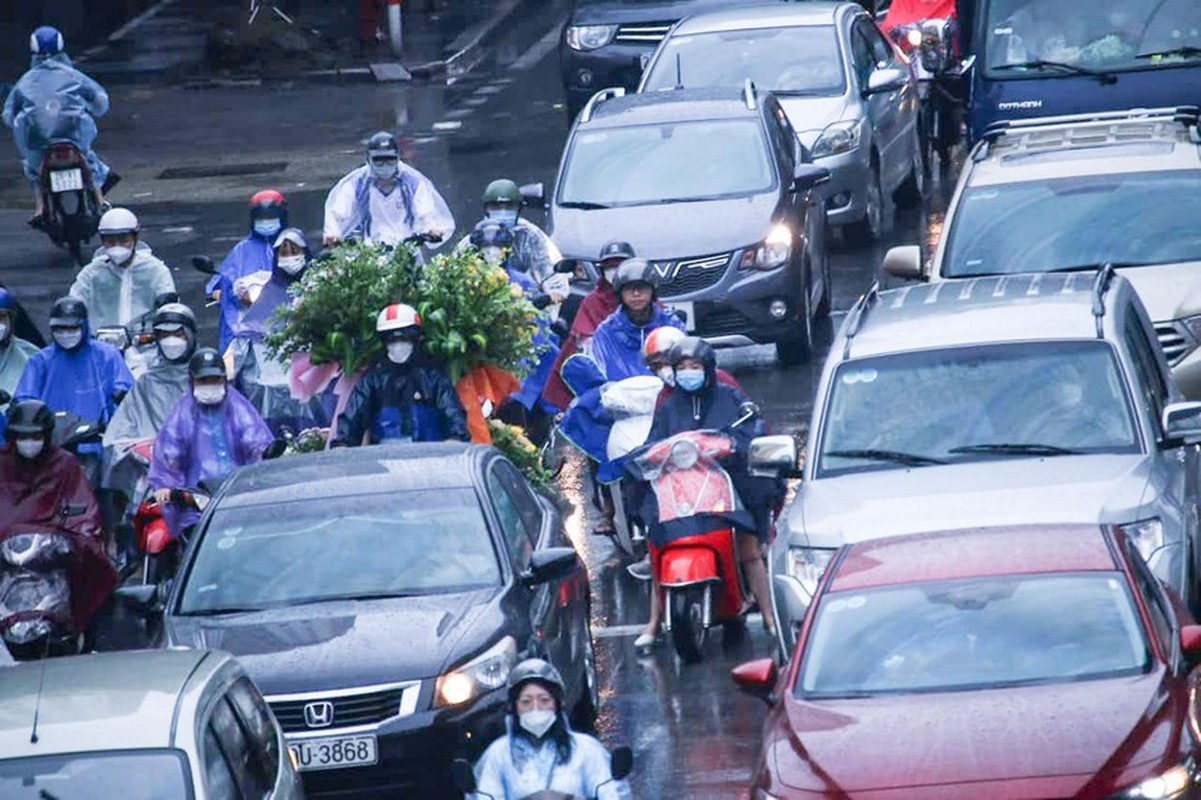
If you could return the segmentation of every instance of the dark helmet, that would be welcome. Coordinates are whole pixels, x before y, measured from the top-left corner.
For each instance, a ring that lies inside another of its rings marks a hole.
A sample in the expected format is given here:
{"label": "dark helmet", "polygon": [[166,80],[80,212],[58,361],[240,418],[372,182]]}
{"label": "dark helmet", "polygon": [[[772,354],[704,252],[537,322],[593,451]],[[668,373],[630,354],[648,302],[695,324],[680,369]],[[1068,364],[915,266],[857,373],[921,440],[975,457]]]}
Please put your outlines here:
{"label": "dark helmet", "polygon": [[649,262],[640,258],[628,258],[619,266],[612,282],[614,291],[620,296],[624,288],[630,284],[643,283],[649,285],[655,293],[659,284],[659,277]]}
{"label": "dark helmet", "polygon": [[542,659],[532,658],[523,661],[516,665],[510,673],[509,680],[508,696],[510,708],[515,708],[518,695],[526,683],[535,682],[543,685],[554,697],[559,710],[562,710],[565,696],[565,684],[560,674],[554,666]]}
{"label": "dark helmet", "polygon": [[31,53],[36,56],[48,56],[60,54],[65,48],[65,41],[61,32],[56,28],[49,26],[41,26],[32,33],[30,39],[30,45]]}
{"label": "dark helmet", "polygon": [[521,205],[523,201],[518,185],[511,179],[497,179],[488,184],[483,195],[483,201],[485,205]]}
{"label": "dark helmet", "polygon": [[38,400],[25,400],[11,405],[7,413],[7,422],[6,435],[9,439],[16,438],[18,434],[41,434],[49,441],[55,425],[55,416],[46,404]]}
{"label": "dark helmet", "polygon": [[195,315],[189,307],[181,303],[166,303],[156,310],[152,319],[152,330],[157,331],[171,332],[185,330],[194,335],[196,331],[196,324]]}
{"label": "dark helmet", "polygon": [[213,348],[208,347],[198,349],[192,357],[189,363],[189,374],[193,380],[210,377],[226,377],[225,365],[218,351]]}
{"label": "dark helmet", "polygon": [[396,138],[389,132],[381,131],[371,136],[366,145],[368,160],[380,157],[399,159],[400,151]]}
{"label": "dark helmet", "polygon": [[283,194],[275,190],[262,190],[253,195],[250,201],[250,214],[252,220],[280,218],[285,220],[287,212],[287,201]]}
{"label": "dark helmet", "polygon": [[624,260],[636,257],[634,249],[628,242],[614,240],[607,243],[601,248],[598,261],[602,261],[616,259],[620,259]]}
{"label": "dark helmet", "polygon": [[85,303],[76,297],[66,296],[56,301],[52,307],[50,314],[50,327],[81,327],[88,321],[88,311]]}
{"label": "dark helmet", "polygon": [[670,354],[670,362],[674,369],[683,361],[687,359],[699,360],[703,365],[706,375],[706,384],[711,386],[715,377],[717,361],[716,351],[712,345],[704,339],[696,336],[686,336],[674,345]]}
{"label": "dark helmet", "polygon": [[7,311],[15,313],[19,310],[18,302],[12,293],[0,286],[0,311]]}
{"label": "dark helmet", "polygon": [[494,220],[483,220],[477,224],[470,235],[470,243],[478,248],[491,247],[512,247],[514,243],[514,237],[512,232],[509,228]]}

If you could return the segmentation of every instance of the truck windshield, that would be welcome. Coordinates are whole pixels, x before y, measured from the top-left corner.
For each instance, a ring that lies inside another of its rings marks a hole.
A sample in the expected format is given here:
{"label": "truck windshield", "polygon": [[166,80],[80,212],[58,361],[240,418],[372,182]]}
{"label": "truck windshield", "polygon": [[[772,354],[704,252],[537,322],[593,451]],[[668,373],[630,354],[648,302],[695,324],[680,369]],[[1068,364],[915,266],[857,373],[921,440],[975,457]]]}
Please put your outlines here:
{"label": "truck windshield", "polygon": [[992,78],[1002,79],[1067,73],[1071,67],[1109,72],[1168,67],[1195,62],[1201,66],[1201,5],[1194,0],[1090,0],[1086,2],[1065,2],[1061,0],[992,0],[988,3],[984,31],[986,69]]}

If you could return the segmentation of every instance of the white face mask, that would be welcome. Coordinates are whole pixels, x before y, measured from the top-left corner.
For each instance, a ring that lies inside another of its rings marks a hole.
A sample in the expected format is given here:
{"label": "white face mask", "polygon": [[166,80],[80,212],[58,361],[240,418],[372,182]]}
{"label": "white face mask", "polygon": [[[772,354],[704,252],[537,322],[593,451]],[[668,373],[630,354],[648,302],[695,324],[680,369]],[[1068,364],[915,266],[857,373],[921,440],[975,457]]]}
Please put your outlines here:
{"label": "white face mask", "polygon": [[617,266],[603,269],[603,274],[605,279],[608,283],[612,284],[616,276],[618,270]]}
{"label": "white face mask", "polygon": [[371,170],[373,177],[379,180],[390,180],[396,177],[398,173],[398,162],[390,162],[382,163],[372,162],[371,166]]}
{"label": "white face mask", "polygon": [[556,717],[555,711],[548,709],[538,709],[519,713],[519,723],[522,728],[537,738],[541,738],[550,728],[554,724]]}
{"label": "white face mask", "polygon": [[492,267],[498,267],[502,265],[504,252],[502,248],[496,247],[483,247],[482,252],[483,256],[487,264]]}
{"label": "white face mask", "polygon": [[9,324],[5,322],[0,324],[0,343],[4,343],[7,342],[9,336],[10,328]]}
{"label": "white face mask", "polygon": [[193,395],[196,401],[202,405],[215,405],[220,403],[224,400],[226,393],[225,385],[198,385],[193,388]]}
{"label": "white face mask", "polygon": [[68,330],[60,330],[52,331],[53,339],[61,348],[68,350],[72,350],[80,345],[82,339],[82,331],[78,329]]}
{"label": "white face mask", "polygon": [[16,448],[18,453],[22,458],[29,459],[36,458],[43,451],[45,444],[44,439],[16,439]]}
{"label": "white face mask", "polygon": [[387,354],[388,358],[392,363],[399,364],[403,364],[409,361],[414,351],[414,343],[402,340],[387,343]]}
{"label": "white face mask", "polygon": [[300,255],[285,257],[279,257],[277,260],[278,267],[284,272],[289,275],[295,275],[302,270],[305,265],[305,255]]}
{"label": "white face mask", "polygon": [[675,375],[674,370],[670,365],[666,365],[659,368],[656,373],[661,380],[668,386],[675,386]]}
{"label": "white face mask", "polygon": [[188,339],[180,337],[168,337],[161,339],[158,343],[159,348],[166,360],[175,361],[183,357],[187,351],[188,347]]}
{"label": "white face mask", "polygon": [[110,261],[114,264],[119,266],[123,265],[131,259],[133,252],[131,248],[123,246],[113,246],[105,248],[105,252]]}

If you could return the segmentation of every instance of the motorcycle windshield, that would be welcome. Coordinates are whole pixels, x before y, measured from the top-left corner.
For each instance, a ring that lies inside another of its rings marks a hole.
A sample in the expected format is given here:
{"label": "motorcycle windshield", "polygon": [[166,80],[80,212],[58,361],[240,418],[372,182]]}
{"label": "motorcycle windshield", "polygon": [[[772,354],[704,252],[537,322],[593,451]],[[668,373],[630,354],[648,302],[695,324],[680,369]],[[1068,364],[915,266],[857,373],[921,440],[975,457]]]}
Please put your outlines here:
{"label": "motorcycle windshield", "polygon": [[732,452],[732,443],[728,436],[712,431],[691,431],[646,446],[631,459],[630,470],[636,477],[649,483],[657,499],[658,521],[662,524],[699,515],[727,517],[741,511],[741,505],[731,478],[718,460]]}

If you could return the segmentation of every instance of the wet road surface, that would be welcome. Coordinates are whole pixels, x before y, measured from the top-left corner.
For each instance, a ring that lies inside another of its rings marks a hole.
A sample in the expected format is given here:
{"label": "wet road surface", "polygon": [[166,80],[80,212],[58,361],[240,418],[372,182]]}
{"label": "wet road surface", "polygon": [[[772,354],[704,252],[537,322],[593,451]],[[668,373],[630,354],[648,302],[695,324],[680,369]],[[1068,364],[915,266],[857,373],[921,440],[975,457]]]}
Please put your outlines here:
{"label": "wet road surface", "polygon": [[[204,277],[190,269],[189,256],[201,253],[219,257],[246,233],[245,197],[270,185],[289,196],[291,219],[319,241],[324,195],[335,180],[362,161],[359,142],[375,129],[390,128],[403,133],[406,159],[435,180],[454,211],[460,232],[477,221],[482,187],[493,177],[509,176],[521,182],[553,181],[567,128],[554,51],[554,32],[565,15],[565,2],[548,2],[522,29],[522,45],[503,46],[453,86],[289,83],[192,89],[148,86],[112,90],[113,111],[101,127],[100,151],[126,179],[111,199],[131,206],[143,220],[143,236],[174,269],[183,300],[200,310]],[[650,656],[638,656],[632,642],[647,614],[647,589],[629,576],[608,540],[588,533],[588,504],[579,460],[572,460],[563,473],[563,492],[576,509],[569,521],[571,535],[587,559],[594,593],[593,620],[602,679],[601,735],[609,745],[628,743],[636,752],[633,786],[638,797],[742,797],[757,753],[764,704],[733,689],[728,670],[741,661],[771,653],[757,620],[743,643],[726,651],[715,633],[702,665],[682,666],[664,643]],[[38,320],[45,320],[50,303],[66,289],[75,271],[65,254],[25,227],[30,201],[7,137],[0,147],[0,280],[16,291]],[[722,351],[721,366],[732,371],[778,431],[797,431],[806,428],[822,350],[810,365],[786,369],[775,362],[771,346]],[[833,237],[834,320],[871,284],[887,245],[916,242],[937,230],[938,213],[903,208],[884,245],[852,248]],[[215,339],[216,312],[200,311],[202,341]],[[192,168],[183,180],[162,177],[167,168]]]}

